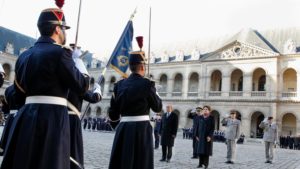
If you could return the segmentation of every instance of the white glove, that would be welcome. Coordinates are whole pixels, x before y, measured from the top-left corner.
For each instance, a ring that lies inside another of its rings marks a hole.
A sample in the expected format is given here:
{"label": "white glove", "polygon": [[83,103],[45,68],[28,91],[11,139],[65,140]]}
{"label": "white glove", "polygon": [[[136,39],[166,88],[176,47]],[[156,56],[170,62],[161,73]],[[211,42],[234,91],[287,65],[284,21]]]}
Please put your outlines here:
{"label": "white glove", "polygon": [[81,58],[80,57],[82,53],[79,49],[75,49],[73,52],[72,56],[73,60],[75,63],[76,68],[83,74],[90,76],[89,75],[89,74]]}
{"label": "white glove", "polygon": [[266,123],[268,122],[268,118],[266,118],[268,117],[264,118],[263,122]]}
{"label": "white glove", "polygon": [[101,98],[102,96],[102,94],[100,85],[98,83],[94,83],[94,89],[93,93],[96,93],[100,95]]}

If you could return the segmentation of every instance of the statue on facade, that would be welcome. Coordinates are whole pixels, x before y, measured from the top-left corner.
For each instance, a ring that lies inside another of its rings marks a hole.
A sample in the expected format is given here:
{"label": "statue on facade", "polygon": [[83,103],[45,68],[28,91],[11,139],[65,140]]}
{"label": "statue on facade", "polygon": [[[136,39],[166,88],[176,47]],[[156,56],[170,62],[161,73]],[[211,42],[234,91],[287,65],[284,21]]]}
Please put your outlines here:
{"label": "statue on facade", "polygon": [[201,56],[200,51],[198,48],[196,48],[192,51],[191,56],[191,60],[199,60],[200,58],[200,54]]}
{"label": "statue on facade", "polygon": [[295,54],[296,52],[296,44],[292,39],[288,39],[284,45],[284,54]]}
{"label": "statue on facade", "polygon": [[180,50],[176,52],[176,59],[174,60],[179,61],[183,61],[184,59],[184,54],[183,50]]}

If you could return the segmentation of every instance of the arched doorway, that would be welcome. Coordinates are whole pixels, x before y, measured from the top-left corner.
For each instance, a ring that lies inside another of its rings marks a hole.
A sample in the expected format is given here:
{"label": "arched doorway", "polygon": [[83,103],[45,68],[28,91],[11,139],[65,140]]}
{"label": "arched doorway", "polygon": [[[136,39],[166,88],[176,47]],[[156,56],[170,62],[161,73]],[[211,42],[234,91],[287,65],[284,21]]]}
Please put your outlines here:
{"label": "arched doorway", "polygon": [[214,110],[210,112],[212,113],[210,114],[214,117],[215,125],[215,130],[219,130],[220,128],[220,113],[218,111]]}
{"label": "arched doorway", "polygon": [[259,125],[264,119],[265,117],[263,113],[258,111],[256,112],[254,112],[251,117],[251,124],[250,133],[250,137],[255,138],[262,138],[263,136],[263,129],[260,128]]}
{"label": "arched doorway", "polygon": [[101,111],[102,111],[101,107],[97,107],[96,110],[96,115],[97,117],[101,116]]}
{"label": "arched doorway", "polygon": [[253,73],[252,80],[252,91],[266,91],[265,84],[266,86],[266,74],[265,70],[261,68],[257,68]]}
{"label": "arched doorway", "polygon": [[297,90],[297,73],[294,69],[290,68],[286,70],[285,70],[283,74],[283,92],[296,92]]}
{"label": "arched doorway", "polygon": [[198,73],[194,73],[196,72],[192,73],[189,79],[189,83],[188,90],[189,94],[187,95],[192,96],[197,96],[198,88],[199,81],[199,77]]}
{"label": "arched doorway", "polygon": [[10,76],[11,68],[10,64],[6,63],[5,63],[2,65],[5,73],[5,77],[4,80],[10,81],[9,80]]}
{"label": "arched doorway", "polygon": [[161,96],[166,96],[167,90],[167,79],[168,79],[166,74],[162,74],[160,77],[159,83],[160,87],[158,90],[158,92],[159,92]]}
{"label": "arched doorway", "polygon": [[173,96],[181,96],[182,92],[183,76],[179,73],[177,74],[176,75],[174,79],[173,94]]}
{"label": "arched doorway", "polygon": [[296,135],[296,129],[297,125],[296,124],[296,117],[295,115],[291,113],[289,113],[285,114],[282,118],[282,128],[281,132],[282,131],[281,135],[289,135],[293,136]]}
{"label": "arched doorway", "polygon": [[231,91],[242,91],[243,89],[243,73],[240,69],[236,69],[232,72],[231,77]]}
{"label": "arched doorway", "polygon": [[210,92],[211,91],[221,91],[222,89],[222,75],[221,71],[217,70],[216,70],[212,73],[211,78]]}

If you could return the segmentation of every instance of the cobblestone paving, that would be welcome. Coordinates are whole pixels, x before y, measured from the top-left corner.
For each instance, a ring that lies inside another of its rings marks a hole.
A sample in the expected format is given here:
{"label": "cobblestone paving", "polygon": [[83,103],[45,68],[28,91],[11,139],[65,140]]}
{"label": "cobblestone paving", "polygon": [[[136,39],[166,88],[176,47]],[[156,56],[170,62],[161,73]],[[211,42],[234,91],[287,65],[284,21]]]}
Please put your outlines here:
{"label": "cobblestone paving", "polygon": [[[214,143],[213,155],[210,159],[210,163],[209,168],[220,169],[300,169],[300,150],[275,149],[275,156],[273,164],[265,164],[264,149],[264,145],[262,144],[255,143],[250,144],[238,145],[237,152],[236,163],[233,165],[225,164],[226,147],[224,143]],[[114,133],[99,132],[95,132],[83,131],[84,138],[85,158],[85,169],[107,169],[108,167],[112,144],[114,136]],[[192,141],[190,140],[182,139],[182,134],[180,131],[175,141],[175,145],[173,149],[173,156],[170,163],[162,162],[158,161],[161,157],[161,148],[154,151],[155,153],[154,161],[155,169],[193,169],[197,167],[198,163],[198,159],[191,159],[192,153]],[[2,126],[0,129],[0,135],[2,130]],[[0,162],[2,162],[2,157],[0,157]]]}
{"label": "cobblestone paving", "polygon": [[[237,152],[236,163],[233,165],[225,164],[226,147],[224,143],[214,143],[213,155],[210,159],[210,163],[209,168],[222,169],[292,169],[300,169],[300,150],[275,149],[275,156],[273,164],[265,164],[264,149],[264,145],[257,143],[238,145]],[[85,159],[85,165],[86,169],[104,169],[108,168],[109,159],[113,140],[114,136],[114,133],[92,132],[84,131]],[[178,136],[175,141],[175,145],[173,149],[173,156],[170,163],[162,162],[158,161],[161,157],[161,148],[155,151],[154,164],[155,162],[155,169],[192,169],[197,167],[198,163],[198,159],[191,159],[192,153],[192,141],[190,140],[182,139],[182,133],[178,133]]]}

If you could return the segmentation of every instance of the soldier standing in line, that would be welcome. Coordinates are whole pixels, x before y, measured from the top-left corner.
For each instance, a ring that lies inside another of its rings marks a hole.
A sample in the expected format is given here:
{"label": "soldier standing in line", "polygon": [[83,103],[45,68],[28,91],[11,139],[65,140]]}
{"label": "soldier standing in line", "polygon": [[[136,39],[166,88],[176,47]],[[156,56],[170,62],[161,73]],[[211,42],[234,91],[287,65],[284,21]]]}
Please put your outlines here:
{"label": "soldier standing in line", "polygon": [[223,121],[222,119],[222,124],[226,126],[226,130],[225,135],[227,147],[227,159],[226,163],[229,164],[234,164],[234,162],[236,151],[236,142],[240,135],[240,119],[239,121],[236,117],[236,111],[232,110],[230,113],[230,117],[226,118]]}
{"label": "soldier standing in line", "polygon": [[[93,88],[92,90],[88,90],[85,94],[81,95],[79,95],[76,93],[70,90],[68,94],[68,108],[70,127],[70,157],[72,158],[72,162],[70,164],[70,169],[79,169],[84,166],[84,157],[83,144],[82,131],[81,122],[80,118],[81,114],[80,112],[82,108],[82,104],[83,100],[84,100],[91,103],[95,103],[100,102],[102,98],[101,87],[96,83],[92,83],[92,78],[90,79],[92,86],[93,84]],[[81,51],[77,51],[80,49],[75,49],[72,56],[74,61],[76,62],[76,59],[81,55]]]}
{"label": "soldier standing in line", "polygon": [[153,169],[154,167],[153,132],[149,117],[150,108],[155,112],[160,112],[162,108],[162,102],[156,91],[155,84],[154,82],[146,78],[144,78],[146,69],[144,52],[140,51],[130,53],[129,60],[129,67],[132,73],[127,79],[121,80],[115,84],[110,104],[109,116],[112,121],[116,121],[120,118],[120,122],[116,130],[115,136],[113,144],[109,166],[109,169]]}
{"label": "soldier standing in line", "polygon": [[75,64],[72,58],[72,50],[64,46],[66,39],[66,35],[65,30],[71,28],[66,25],[64,14],[61,9],[53,8],[42,10],[37,23],[41,36],[31,48],[23,52],[19,57],[15,66],[15,80],[16,92],[21,92],[26,95],[25,105],[19,110],[17,116],[15,117],[11,132],[9,136],[1,167],[1,169],[70,169],[70,128],[67,104],[68,91],[71,90],[79,95],[83,95],[89,87],[89,77],[83,63],[80,59]]}
{"label": "soldier standing in line", "polygon": [[267,118],[266,118],[260,123],[259,127],[265,130],[264,131],[263,139],[265,143],[265,146],[266,162],[264,163],[268,163],[272,164],[273,159],[274,155],[274,144],[276,144],[278,138],[277,137],[278,132],[276,123],[273,123],[273,117],[271,116]]}
{"label": "soldier standing in line", "polygon": [[0,155],[3,155],[5,151],[6,144],[8,139],[8,137],[13,121],[14,117],[16,116],[19,109],[24,105],[26,96],[22,93],[18,92],[15,91],[15,87],[16,86],[12,85],[5,89],[5,96],[4,100],[6,103],[3,108],[3,109],[7,111],[6,113],[9,114],[6,120],[4,128],[2,134],[0,143],[0,147],[1,151]]}

